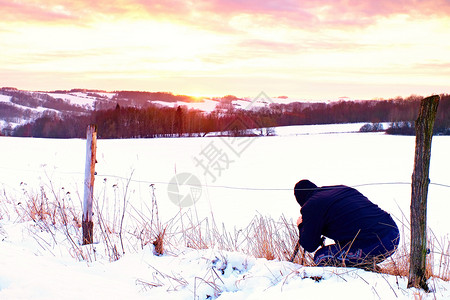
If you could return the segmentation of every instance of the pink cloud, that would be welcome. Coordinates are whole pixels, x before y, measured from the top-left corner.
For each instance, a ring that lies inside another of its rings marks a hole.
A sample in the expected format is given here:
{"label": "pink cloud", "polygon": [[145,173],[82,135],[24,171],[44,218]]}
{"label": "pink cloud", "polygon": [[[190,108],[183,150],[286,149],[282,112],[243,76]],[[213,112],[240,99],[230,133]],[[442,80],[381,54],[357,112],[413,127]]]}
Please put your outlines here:
{"label": "pink cloud", "polygon": [[398,13],[404,13],[419,12],[423,14],[440,14],[448,12],[450,8],[450,1],[446,0],[433,0],[429,1],[421,0],[399,0],[395,1],[389,0],[373,0],[369,1],[353,0],[272,0],[265,1],[251,0],[204,0],[204,4],[217,13],[240,13],[238,12],[271,14],[296,13],[301,17],[310,14],[310,11],[316,8],[329,7],[332,14],[337,18],[343,14],[359,15],[368,17],[382,15],[388,15]]}
{"label": "pink cloud", "polygon": [[448,15],[450,11],[450,0],[444,0],[400,0],[396,1],[388,0],[374,0],[370,1],[352,0],[268,0],[264,1],[256,0],[195,0],[191,1],[177,0],[162,1],[158,0],[129,0],[128,4],[136,8],[136,5],[151,18],[162,18],[209,30],[234,33],[240,29],[230,26],[230,20],[235,16],[246,13],[256,26],[272,26],[284,25],[289,27],[310,29],[328,27],[338,28],[363,27],[372,24],[380,17],[388,17],[393,14],[406,14],[414,17],[432,17],[436,15]]}
{"label": "pink cloud", "polygon": [[401,13],[416,16],[425,17],[437,15],[448,15],[450,11],[450,0],[373,0],[369,1],[353,0],[201,0],[186,1],[182,0],[71,0],[40,0],[28,1],[0,0],[0,11],[3,21],[42,22],[77,22],[81,24],[100,18],[142,18],[165,19],[211,30],[226,31],[237,30],[227,25],[232,17],[241,14],[247,14],[252,17],[270,23],[305,28],[319,28],[324,26],[337,27],[365,26],[375,21],[377,17]]}
{"label": "pink cloud", "polygon": [[74,18],[60,12],[56,12],[46,8],[38,3],[25,3],[21,2],[0,0],[0,15],[2,16],[2,20],[13,21],[42,21],[47,22],[57,20],[65,20]]}
{"label": "pink cloud", "polygon": [[410,15],[413,19],[417,17],[422,18],[432,18],[435,16],[447,16],[450,12],[450,1],[446,0],[427,1],[413,0],[400,0],[396,1],[388,0],[363,1],[359,0],[304,0],[300,1],[286,0],[273,1],[237,0],[230,1],[222,0],[210,0],[204,9],[214,15],[221,17],[225,21],[230,17],[243,13],[247,13],[253,16],[263,16],[267,22],[275,24],[284,24],[291,27],[304,28],[343,27],[343,28],[354,27],[364,27],[373,23],[380,17],[388,17],[394,14],[403,14]]}
{"label": "pink cloud", "polygon": [[44,0],[26,1],[4,0],[0,0],[0,14],[2,17],[0,21],[11,21],[28,23],[31,22],[74,22],[82,24],[87,20],[104,15],[119,16],[128,11],[132,11],[135,7],[130,7],[128,0],[98,0],[94,1],[86,0],[77,0],[73,1],[65,0]]}

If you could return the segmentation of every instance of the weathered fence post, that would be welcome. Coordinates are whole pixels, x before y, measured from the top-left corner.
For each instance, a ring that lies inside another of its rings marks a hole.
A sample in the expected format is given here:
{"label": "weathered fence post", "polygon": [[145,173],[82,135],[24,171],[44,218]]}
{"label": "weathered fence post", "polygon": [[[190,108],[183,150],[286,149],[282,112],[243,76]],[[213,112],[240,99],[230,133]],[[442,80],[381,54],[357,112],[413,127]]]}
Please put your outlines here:
{"label": "weathered fence post", "polygon": [[416,137],[416,143],[414,163],[414,170],[412,176],[412,188],[410,213],[411,225],[410,270],[409,268],[408,288],[412,287],[421,288],[428,292],[428,287],[426,281],[426,265],[427,243],[427,237],[426,233],[427,227],[426,217],[427,211],[427,199],[429,180],[429,170],[431,154],[431,147],[434,123],[440,97],[435,95],[422,100],[419,115],[415,123]]}
{"label": "weathered fence post", "polygon": [[97,129],[96,125],[89,125],[87,129],[86,153],[85,174],[84,191],[83,212],[82,221],[83,241],[83,245],[89,244],[93,244],[93,208],[92,210],[93,202],[93,194],[96,157]]}

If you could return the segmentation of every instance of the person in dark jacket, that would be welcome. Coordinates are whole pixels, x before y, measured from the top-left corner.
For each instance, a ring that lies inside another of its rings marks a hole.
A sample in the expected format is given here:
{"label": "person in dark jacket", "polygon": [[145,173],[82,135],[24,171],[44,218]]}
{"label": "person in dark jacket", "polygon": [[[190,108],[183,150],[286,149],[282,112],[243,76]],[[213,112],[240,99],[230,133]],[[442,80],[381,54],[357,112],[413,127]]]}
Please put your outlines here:
{"label": "person in dark jacket", "polygon": [[[297,201],[301,207],[301,215],[297,223],[300,235],[299,243],[308,252],[315,252],[314,259],[315,264],[319,266],[335,266],[358,267],[372,270],[376,268],[376,264],[381,262],[394,253],[399,243],[399,230],[391,216],[354,188],[342,185],[318,187],[309,180],[301,180],[295,185],[294,194]],[[324,246],[325,237],[334,240],[335,244]]]}

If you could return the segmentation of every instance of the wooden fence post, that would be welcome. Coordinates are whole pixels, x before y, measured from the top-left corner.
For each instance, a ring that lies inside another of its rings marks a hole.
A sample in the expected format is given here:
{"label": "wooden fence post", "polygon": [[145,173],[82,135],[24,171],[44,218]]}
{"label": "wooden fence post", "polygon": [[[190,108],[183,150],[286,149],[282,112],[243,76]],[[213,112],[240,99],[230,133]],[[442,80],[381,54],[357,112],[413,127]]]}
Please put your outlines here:
{"label": "wooden fence post", "polygon": [[428,292],[428,287],[426,281],[426,265],[427,243],[427,237],[426,233],[427,227],[426,217],[427,209],[427,199],[429,180],[429,170],[431,154],[431,147],[434,123],[437,110],[439,103],[439,96],[435,95],[422,100],[419,115],[415,123],[416,137],[416,143],[414,163],[414,170],[412,176],[412,188],[410,213],[411,223],[410,270],[409,268],[408,288],[412,287],[421,288]]}
{"label": "wooden fence post", "polygon": [[82,221],[83,241],[83,245],[89,244],[93,244],[93,208],[92,210],[93,202],[93,194],[96,157],[97,129],[97,125],[89,125],[87,129],[86,153],[85,174],[84,191],[83,212]]}

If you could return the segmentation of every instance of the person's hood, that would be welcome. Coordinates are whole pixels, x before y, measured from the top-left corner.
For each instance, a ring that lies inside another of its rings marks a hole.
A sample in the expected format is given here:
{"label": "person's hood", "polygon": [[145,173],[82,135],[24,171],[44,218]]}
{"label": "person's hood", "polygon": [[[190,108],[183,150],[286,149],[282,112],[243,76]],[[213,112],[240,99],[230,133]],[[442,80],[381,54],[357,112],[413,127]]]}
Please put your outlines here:
{"label": "person's hood", "polygon": [[315,184],[308,180],[301,180],[295,185],[294,192],[295,197],[300,206],[303,206],[318,188]]}

